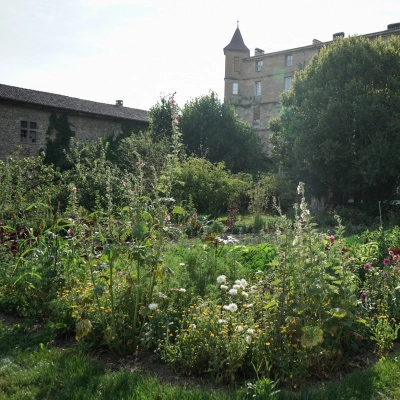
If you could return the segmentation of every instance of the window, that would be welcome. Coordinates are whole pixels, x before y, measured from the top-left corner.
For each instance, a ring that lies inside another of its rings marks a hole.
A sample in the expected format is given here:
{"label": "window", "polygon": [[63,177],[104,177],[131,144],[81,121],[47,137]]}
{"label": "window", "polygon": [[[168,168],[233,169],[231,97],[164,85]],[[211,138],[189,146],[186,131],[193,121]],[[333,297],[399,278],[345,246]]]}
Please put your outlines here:
{"label": "window", "polygon": [[239,72],[239,57],[234,57],[234,72]]}
{"label": "window", "polygon": [[288,67],[292,66],[293,64],[293,55],[286,55],[285,58],[285,66]]}
{"label": "window", "polygon": [[258,106],[253,108],[253,125],[259,125],[260,123],[260,107]]}
{"label": "window", "polygon": [[32,121],[25,120],[21,120],[20,127],[20,140],[21,142],[30,143],[36,143],[37,137],[37,123]]}
{"label": "window", "polygon": [[290,90],[292,82],[292,77],[285,77],[284,80],[284,91],[286,92]]}
{"label": "window", "polygon": [[263,63],[263,61],[261,60],[257,61],[256,62],[256,72],[258,72],[262,71]]}
{"label": "window", "polygon": [[232,89],[232,93],[233,95],[237,95],[238,93],[238,84],[239,83],[235,82],[234,81]]}
{"label": "window", "polygon": [[257,96],[261,96],[261,81],[256,81],[255,84],[254,91],[254,95]]}

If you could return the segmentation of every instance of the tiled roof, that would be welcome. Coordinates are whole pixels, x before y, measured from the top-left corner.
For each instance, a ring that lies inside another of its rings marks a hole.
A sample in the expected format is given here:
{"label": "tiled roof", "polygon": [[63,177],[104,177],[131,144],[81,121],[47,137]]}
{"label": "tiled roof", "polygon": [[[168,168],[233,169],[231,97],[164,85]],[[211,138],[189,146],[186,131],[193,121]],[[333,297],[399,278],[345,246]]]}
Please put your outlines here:
{"label": "tiled roof", "polygon": [[232,38],[230,43],[224,48],[224,50],[243,51],[249,52],[249,50],[246,45],[245,45],[240,31],[239,28],[237,28]]}
{"label": "tiled roof", "polygon": [[86,113],[109,117],[142,122],[147,122],[147,112],[148,111],[110,104],[101,103],[50,93],[27,89],[0,84],[0,99],[2,99],[36,105],[43,106],[69,111],[73,111]]}

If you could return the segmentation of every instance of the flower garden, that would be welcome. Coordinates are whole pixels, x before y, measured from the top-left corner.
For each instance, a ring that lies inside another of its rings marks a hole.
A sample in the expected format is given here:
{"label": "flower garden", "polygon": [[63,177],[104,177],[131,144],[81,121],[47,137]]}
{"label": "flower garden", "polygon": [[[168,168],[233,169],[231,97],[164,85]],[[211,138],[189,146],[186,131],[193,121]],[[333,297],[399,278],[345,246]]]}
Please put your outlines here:
{"label": "flower garden", "polygon": [[[55,337],[73,337],[83,348],[93,351],[100,349],[118,357],[146,349],[152,351],[159,362],[170,364],[178,374],[203,377],[219,384],[243,383],[255,395],[273,395],[278,387],[298,388],[311,376],[323,380],[342,368],[351,357],[373,350],[382,358],[392,350],[400,325],[400,230],[396,225],[389,230],[375,229],[347,237],[340,217],[325,231],[314,223],[301,182],[297,189],[297,200],[289,219],[276,204],[267,228],[261,214],[270,193],[260,184],[253,187],[250,208],[254,219],[252,242],[244,235],[235,235],[243,229],[238,223],[236,206],[231,205],[225,225],[198,215],[190,196],[182,202],[172,196],[181,162],[179,157],[180,145],[177,123],[174,116],[171,150],[158,175],[136,153],[135,174],[124,172],[105,163],[100,145],[90,145],[75,155],[75,169],[62,175],[37,160],[10,161],[0,165],[0,193],[3,206],[0,212],[0,311],[24,317],[32,323],[40,322],[48,334],[44,347]],[[204,201],[206,193],[226,197],[219,183],[212,189],[202,186]],[[96,153],[91,162],[79,161],[84,151]],[[204,164],[196,159],[189,174],[191,178]],[[58,192],[63,194],[62,201],[53,202]],[[233,194],[235,184],[226,184]],[[90,212],[81,202],[92,205]]]}
{"label": "flower garden", "polygon": [[345,363],[347,358],[373,347],[381,357],[389,353],[398,335],[400,316],[400,229],[368,231],[359,236],[346,238],[339,217],[335,229],[325,233],[316,229],[304,198],[304,188],[301,183],[298,189],[301,201],[296,207],[293,221],[283,215],[276,218],[274,229],[258,236],[259,244],[245,245],[233,237],[208,233],[199,238],[188,239],[182,232],[182,224],[173,223],[173,201],[168,198],[152,198],[124,185],[129,205],[120,209],[88,213],[77,204],[77,189],[71,186],[68,207],[63,214],[52,216],[49,204],[38,203],[24,211],[23,218],[38,227],[26,226],[17,230],[10,220],[2,222],[0,257],[0,306],[3,311],[41,321],[52,329],[55,335],[74,335],[77,341],[91,349],[105,348],[113,354],[128,354],[143,348],[152,349],[161,362],[170,363],[180,374],[205,376],[219,383],[239,381],[269,382],[292,387],[299,385],[310,375],[326,378]]}

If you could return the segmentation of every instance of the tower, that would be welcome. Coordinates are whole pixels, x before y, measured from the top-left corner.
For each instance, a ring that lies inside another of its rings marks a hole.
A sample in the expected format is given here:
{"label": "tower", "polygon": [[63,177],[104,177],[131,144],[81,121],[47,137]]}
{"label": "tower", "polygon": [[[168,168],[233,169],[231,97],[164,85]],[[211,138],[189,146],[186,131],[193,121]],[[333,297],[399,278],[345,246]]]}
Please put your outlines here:
{"label": "tower", "polygon": [[229,44],[223,49],[225,57],[225,78],[224,97],[227,98],[234,94],[239,94],[239,83],[243,58],[250,57],[250,51],[245,44],[238,25]]}

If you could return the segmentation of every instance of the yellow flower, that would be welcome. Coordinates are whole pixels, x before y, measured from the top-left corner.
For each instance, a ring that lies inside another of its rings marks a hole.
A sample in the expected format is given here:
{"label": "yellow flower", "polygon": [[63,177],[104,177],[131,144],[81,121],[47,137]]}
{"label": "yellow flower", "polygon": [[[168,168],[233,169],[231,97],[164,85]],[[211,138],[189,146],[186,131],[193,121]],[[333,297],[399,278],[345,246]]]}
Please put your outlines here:
{"label": "yellow flower", "polygon": [[266,346],[270,346],[270,342],[266,342],[266,344],[265,342]]}

